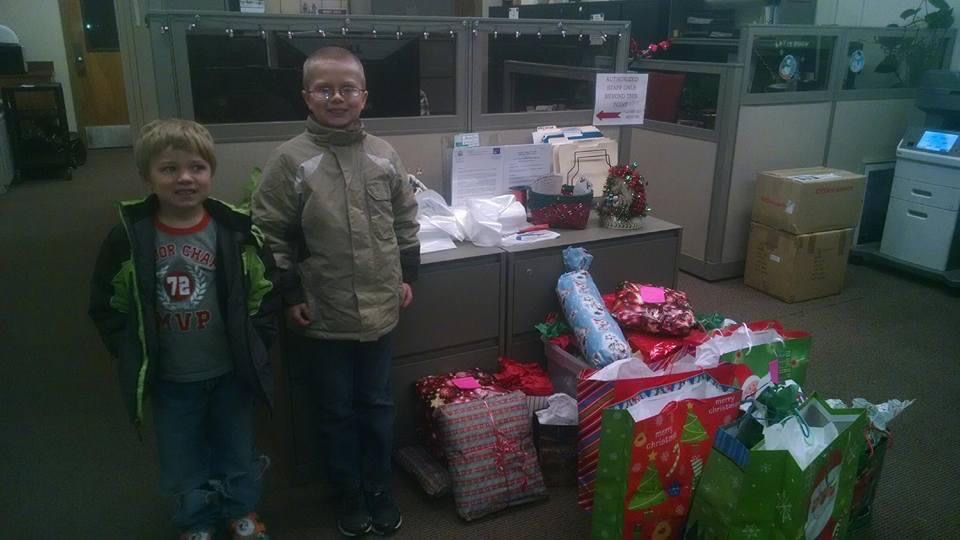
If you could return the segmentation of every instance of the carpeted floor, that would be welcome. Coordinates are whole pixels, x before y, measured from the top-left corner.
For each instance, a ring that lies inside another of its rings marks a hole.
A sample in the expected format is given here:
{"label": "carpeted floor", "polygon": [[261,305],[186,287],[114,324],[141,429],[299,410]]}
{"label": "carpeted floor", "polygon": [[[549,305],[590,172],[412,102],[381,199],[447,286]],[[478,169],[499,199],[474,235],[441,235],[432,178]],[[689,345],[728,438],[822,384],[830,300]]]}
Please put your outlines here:
{"label": "carpeted floor", "polygon": [[[112,201],[142,194],[129,150],[92,151],[89,164],[78,170],[72,182],[41,181],[19,184],[0,198],[0,284],[0,364],[3,382],[0,399],[0,538],[62,538],[144,539],[176,537],[167,519],[169,508],[156,491],[157,476],[149,429],[141,443],[127,422],[119,400],[113,368],[86,316],[88,281],[98,245],[117,216]],[[867,538],[960,538],[960,423],[957,419],[960,390],[960,302],[942,288],[868,267],[850,266],[845,291],[839,296],[790,306],[746,288],[737,280],[709,284],[682,273],[680,283],[699,311],[719,311],[736,320],[777,318],[788,326],[812,331],[814,342],[808,388],[830,397],[915,398],[919,401],[894,423],[895,435],[882,476],[874,524]],[[589,517],[576,508],[573,490],[553,490],[545,502],[507,511],[467,525],[454,515],[452,500],[428,500],[407,477],[397,474],[397,497],[405,513],[405,525],[397,538],[553,539],[589,537]],[[262,511],[276,538],[335,538],[330,505],[315,486],[288,487],[271,478]]]}

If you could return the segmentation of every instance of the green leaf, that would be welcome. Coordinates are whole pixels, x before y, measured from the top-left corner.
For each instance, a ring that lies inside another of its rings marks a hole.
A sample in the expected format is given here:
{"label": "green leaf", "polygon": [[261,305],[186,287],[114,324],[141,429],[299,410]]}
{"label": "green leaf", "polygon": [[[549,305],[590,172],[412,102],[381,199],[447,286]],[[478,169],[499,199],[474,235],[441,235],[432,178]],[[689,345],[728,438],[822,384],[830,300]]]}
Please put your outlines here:
{"label": "green leaf", "polygon": [[901,20],[902,19],[907,19],[917,14],[919,10],[917,9],[908,9],[903,11],[900,15]]}
{"label": "green leaf", "polygon": [[945,0],[929,0],[929,3],[940,10],[948,10],[951,8],[950,7]]}
{"label": "green leaf", "polygon": [[923,18],[927,24],[928,28],[935,29],[945,29],[949,28],[953,25],[954,19],[952,9],[947,9],[934,12],[928,14]]}
{"label": "green leaf", "polygon": [[896,56],[892,55],[888,55],[876,66],[874,71],[881,74],[888,73],[895,73],[899,66],[899,61]]}

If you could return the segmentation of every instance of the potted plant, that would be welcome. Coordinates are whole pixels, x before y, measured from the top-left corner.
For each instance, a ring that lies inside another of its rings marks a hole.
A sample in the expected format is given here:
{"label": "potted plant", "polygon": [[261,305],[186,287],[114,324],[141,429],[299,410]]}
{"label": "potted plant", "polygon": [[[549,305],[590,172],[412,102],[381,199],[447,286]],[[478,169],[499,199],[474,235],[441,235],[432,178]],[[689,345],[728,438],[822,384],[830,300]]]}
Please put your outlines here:
{"label": "potted plant", "polygon": [[[925,71],[940,68],[945,53],[944,46],[947,30],[953,26],[954,20],[953,10],[945,0],[921,0],[917,7],[905,10],[899,16],[904,22],[902,26],[895,23],[887,26],[905,29],[902,36],[878,37],[876,41],[884,51],[885,57],[875,68],[875,73],[890,73],[897,77],[897,87],[908,86],[916,86]],[[928,33],[923,30],[933,30]]]}

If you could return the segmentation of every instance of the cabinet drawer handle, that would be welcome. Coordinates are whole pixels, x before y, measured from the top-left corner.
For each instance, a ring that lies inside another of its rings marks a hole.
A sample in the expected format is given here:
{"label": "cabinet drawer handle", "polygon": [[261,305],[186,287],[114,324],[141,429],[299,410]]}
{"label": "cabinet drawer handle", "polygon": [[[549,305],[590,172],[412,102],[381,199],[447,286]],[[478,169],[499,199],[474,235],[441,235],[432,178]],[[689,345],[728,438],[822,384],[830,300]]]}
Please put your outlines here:
{"label": "cabinet drawer handle", "polygon": [[907,213],[912,216],[915,217],[922,219],[927,219],[928,215],[925,213],[913,210],[908,210]]}
{"label": "cabinet drawer handle", "polygon": [[922,190],[914,188],[913,187],[912,192],[912,193],[917,196],[925,198],[931,198],[932,196],[932,192],[926,190]]}

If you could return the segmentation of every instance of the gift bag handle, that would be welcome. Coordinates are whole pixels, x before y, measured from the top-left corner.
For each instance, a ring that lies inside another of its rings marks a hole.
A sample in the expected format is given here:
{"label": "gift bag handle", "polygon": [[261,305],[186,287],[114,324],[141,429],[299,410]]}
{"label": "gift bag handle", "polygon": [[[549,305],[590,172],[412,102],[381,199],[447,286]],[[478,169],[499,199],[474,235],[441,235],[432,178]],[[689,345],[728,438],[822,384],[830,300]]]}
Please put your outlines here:
{"label": "gift bag handle", "polygon": [[606,149],[596,149],[592,150],[583,150],[574,152],[574,162],[566,174],[566,185],[574,185],[576,177],[580,170],[580,162],[582,158],[585,161],[591,160],[604,159],[608,167],[612,166],[611,163],[609,154]]}

